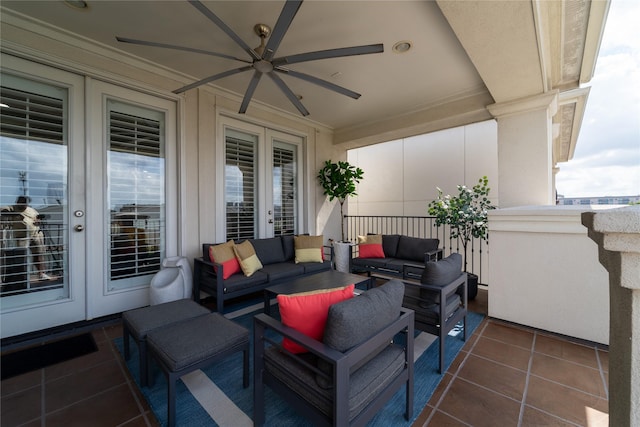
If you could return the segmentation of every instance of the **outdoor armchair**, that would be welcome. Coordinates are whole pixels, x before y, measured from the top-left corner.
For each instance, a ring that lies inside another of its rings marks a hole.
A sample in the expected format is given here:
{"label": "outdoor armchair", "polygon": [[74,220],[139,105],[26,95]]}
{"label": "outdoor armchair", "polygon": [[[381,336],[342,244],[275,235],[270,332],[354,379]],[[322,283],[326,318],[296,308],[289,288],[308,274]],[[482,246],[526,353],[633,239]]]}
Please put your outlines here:
{"label": "outdoor armchair", "polygon": [[463,340],[467,340],[467,321],[466,323],[468,294],[467,283],[467,273],[461,271],[461,259],[459,254],[454,253],[448,257],[437,262],[428,262],[422,275],[420,283],[405,282],[405,294],[403,306],[415,311],[415,329],[439,336],[439,374],[443,370],[445,354],[445,341],[450,331],[456,327],[459,322],[463,321]]}
{"label": "outdoor armchair", "polygon": [[[364,426],[388,401],[402,386],[406,387],[406,404],[405,419],[410,420],[413,414],[413,364],[414,318],[413,311],[401,307],[404,286],[401,281],[395,280],[350,299],[333,305],[329,309],[323,342],[311,338],[262,313],[254,317],[254,425],[261,426],[265,421],[265,385],[271,388],[299,413],[317,425]],[[308,353],[293,354],[282,347],[280,339],[285,337],[307,349]],[[392,291],[397,302],[391,306],[384,301],[387,291]],[[391,318],[380,329],[375,318]],[[339,342],[348,343],[348,348],[335,348],[344,347]],[[342,336],[329,338],[334,333]]]}

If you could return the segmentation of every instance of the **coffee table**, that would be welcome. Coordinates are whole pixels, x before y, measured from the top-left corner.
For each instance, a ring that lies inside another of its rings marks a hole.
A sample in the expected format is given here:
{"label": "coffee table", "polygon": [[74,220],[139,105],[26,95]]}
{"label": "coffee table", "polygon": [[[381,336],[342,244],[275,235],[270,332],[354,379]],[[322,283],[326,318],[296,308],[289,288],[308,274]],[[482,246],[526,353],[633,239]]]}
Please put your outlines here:
{"label": "coffee table", "polygon": [[286,295],[323,289],[328,289],[346,286],[351,284],[360,285],[366,285],[367,290],[371,288],[375,282],[375,279],[371,277],[340,272],[335,270],[330,270],[299,278],[269,287],[264,290],[264,314],[271,315],[271,305],[270,303],[272,298],[282,294]]}

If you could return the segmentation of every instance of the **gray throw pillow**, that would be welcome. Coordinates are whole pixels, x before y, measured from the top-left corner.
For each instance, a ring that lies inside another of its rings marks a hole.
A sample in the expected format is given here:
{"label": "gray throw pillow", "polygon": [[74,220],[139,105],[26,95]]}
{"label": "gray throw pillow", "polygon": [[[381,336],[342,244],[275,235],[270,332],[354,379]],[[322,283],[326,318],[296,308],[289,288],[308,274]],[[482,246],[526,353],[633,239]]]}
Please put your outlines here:
{"label": "gray throw pillow", "polygon": [[[458,253],[454,253],[439,261],[426,263],[425,268],[421,277],[421,283],[434,286],[445,286],[460,276],[462,269],[462,256]],[[430,305],[439,303],[439,294],[429,290],[421,289],[421,299],[427,300],[419,305],[426,308]]]}
{"label": "gray throw pillow", "polygon": [[[404,295],[404,283],[394,278],[383,285],[365,292],[355,297],[330,306],[324,332],[323,343],[339,351],[344,352],[360,344],[388,325],[399,317]],[[328,374],[331,375],[331,367],[320,359],[317,367]],[[327,388],[331,387],[331,382],[327,382],[325,378],[319,375],[315,378],[321,387]],[[379,351],[374,351],[368,359],[362,361],[358,366],[354,366],[354,370],[361,366],[376,355]],[[379,349],[380,352],[386,345]]]}

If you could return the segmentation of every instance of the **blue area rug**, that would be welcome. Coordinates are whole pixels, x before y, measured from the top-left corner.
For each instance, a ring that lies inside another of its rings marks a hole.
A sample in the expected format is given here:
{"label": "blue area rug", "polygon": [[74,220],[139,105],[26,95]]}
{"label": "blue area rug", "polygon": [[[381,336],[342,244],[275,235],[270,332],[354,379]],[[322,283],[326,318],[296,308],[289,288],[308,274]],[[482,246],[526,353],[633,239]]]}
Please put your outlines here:
{"label": "blue area rug", "polygon": [[[176,426],[233,426],[252,425],[253,392],[252,351],[251,355],[251,385],[245,390],[242,386],[242,353],[239,352],[201,371],[197,371],[184,377],[176,386]],[[414,413],[410,422],[404,418],[405,398],[405,387],[401,388],[381,411],[370,421],[369,426],[410,426],[429,400],[443,376],[437,373],[439,344],[437,337],[415,362],[414,379]],[[167,386],[165,377],[156,366],[153,371],[155,382],[154,387],[140,387],[137,346],[131,341],[131,359],[125,363],[161,425],[167,426]],[[266,426],[304,426],[312,425],[299,415],[266,386],[265,390],[266,408]],[[452,332],[446,341],[445,366],[443,373],[447,370],[464,344],[461,328]],[[253,316],[263,310],[260,304],[258,310],[232,319],[252,331]],[[467,319],[469,337],[485,317],[481,314],[469,313]],[[113,340],[122,355],[123,353],[122,338]]]}

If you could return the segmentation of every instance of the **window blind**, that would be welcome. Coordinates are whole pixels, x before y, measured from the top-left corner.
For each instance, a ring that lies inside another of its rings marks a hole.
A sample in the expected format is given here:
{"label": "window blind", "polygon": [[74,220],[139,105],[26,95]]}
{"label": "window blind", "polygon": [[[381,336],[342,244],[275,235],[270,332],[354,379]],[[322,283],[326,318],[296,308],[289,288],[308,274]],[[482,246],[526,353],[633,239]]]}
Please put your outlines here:
{"label": "window blind", "polygon": [[225,146],[225,190],[226,212],[226,231],[227,239],[247,239],[256,237],[256,219],[255,215],[256,191],[256,144],[252,141],[248,141],[231,136],[227,136]]}
{"label": "window blind", "polygon": [[163,217],[164,184],[163,138],[161,121],[110,109],[109,114],[109,204],[111,211],[110,239],[111,243],[110,262],[110,278],[114,280],[146,275],[160,270],[161,255],[165,228]]}

